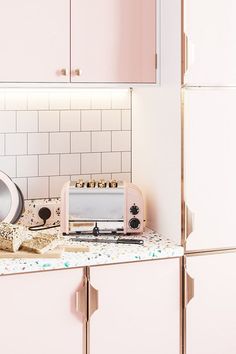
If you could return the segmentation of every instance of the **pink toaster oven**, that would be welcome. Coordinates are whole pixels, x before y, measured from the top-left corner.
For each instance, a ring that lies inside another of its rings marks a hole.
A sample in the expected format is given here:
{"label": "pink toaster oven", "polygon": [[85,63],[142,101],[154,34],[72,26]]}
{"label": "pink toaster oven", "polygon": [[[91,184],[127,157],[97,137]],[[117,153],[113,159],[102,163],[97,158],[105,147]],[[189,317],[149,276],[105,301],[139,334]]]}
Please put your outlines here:
{"label": "pink toaster oven", "polygon": [[143,232],[144,225],[143,216],[144,210],[142,193],[136,185],[122,181],[115,181],[117,180],[107,181],[101,180],[97,182],[93,180],[89,181],[77,180],[79,181],[70,181],[65,184],[62,190],[61,197],[61,230],[64,235],[84,233],[92,234],[96,236],[100,234],[139,234]]}

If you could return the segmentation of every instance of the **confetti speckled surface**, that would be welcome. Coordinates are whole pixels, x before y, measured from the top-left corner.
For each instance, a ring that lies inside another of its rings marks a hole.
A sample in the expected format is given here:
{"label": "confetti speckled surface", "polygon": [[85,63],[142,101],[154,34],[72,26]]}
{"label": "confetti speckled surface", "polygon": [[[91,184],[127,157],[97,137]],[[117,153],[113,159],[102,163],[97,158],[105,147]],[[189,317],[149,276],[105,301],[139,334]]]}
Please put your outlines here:
{"label": "confetti speckled surface", "polygon": [[[183,247],[174,244],[173,242],[159,234],[147,229],[142,236],[135,236],[144,240],[144,246],[137,245],[111,244],[101,244],[88,243],[90,251],[88,252],[80,253],[65,252],[61,258],[55,259],[0,259],[0,275],[2,275],[40,271],[66,269],[78,267],[91,266],[107,264],[131,262],[149,260],[155,260],[164,258],[179,257],[183,256]],[[87,243],[81,243],[82,245]]]}

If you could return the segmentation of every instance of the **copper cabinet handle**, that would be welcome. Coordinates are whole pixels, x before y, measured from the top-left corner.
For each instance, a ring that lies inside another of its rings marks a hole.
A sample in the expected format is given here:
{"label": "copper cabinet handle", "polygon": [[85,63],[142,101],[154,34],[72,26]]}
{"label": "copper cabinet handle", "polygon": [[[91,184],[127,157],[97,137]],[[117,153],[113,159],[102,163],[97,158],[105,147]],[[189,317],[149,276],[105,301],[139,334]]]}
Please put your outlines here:
{"label": "copper cabinet handle", "polygon": [[184,33],[183,32],[182,39],[183,43],[182,44],[182,54],[183,70],[183,75],[187,72],[188,68],[188,46],[189,48],[188,43],[188,36]]}
{"label": "copper cabinet handle", "polygon": [[98,308],[98,290],[93,287],[89,282],[87,278],[86,277],[82,286],[75,294],[75,306],[76,312],[80,313],[87,322],[90,318],[93,314]]}
{"label": "copper cabinet handle", "polygon": [[87,319],[87,298],[87,285],[88,284],[84,283],[81,288],[77,291],[76,290],[75,297],[75,306],[76,312],[80,313],[86,321]]}
{"label": "copper cabinet handle", "polygon": [[94,288],[90,283],[89,286],[89,319],[98,308],[98,290]]}
{"label": "copper cabinet handle", "polygon": [[185,307],[187,306],[189,302],[193,299],[194,295],[194,279],[188,274],[186,270],[185,271]]}
{"label": "copper cabinet handle", "polygon": [[60,75],[65,76],[67,75],[67,71],[66,68],[62,68],[61,70],[60,68]]}
{"label": "copper cabinet handle", "polygon": [[74,72],[76,76],[80,76],[81,74],[81,70],[78,68],[74,70]]}
{"label": "copper cabinet handle", "polygon": [[185,207],[185,237],[186,241],[187,239],[192,232],[193,232],[194,222],[194,213],[189,209],[187,205]]}

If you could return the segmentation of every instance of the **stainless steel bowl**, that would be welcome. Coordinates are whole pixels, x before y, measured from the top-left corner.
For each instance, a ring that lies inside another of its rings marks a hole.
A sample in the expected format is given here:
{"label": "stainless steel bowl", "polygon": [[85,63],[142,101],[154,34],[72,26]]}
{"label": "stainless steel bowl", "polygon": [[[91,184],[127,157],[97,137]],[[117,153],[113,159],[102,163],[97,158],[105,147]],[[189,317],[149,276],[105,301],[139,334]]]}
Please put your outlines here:
{"label": "stainless steel bowl", "polygon": [[24,209],[24,199],[22,193],[20,189],[11,179],[11,178],[1,171],[0,172],[0,222],[4,222],[15,223],[18,221],[21,216]]}

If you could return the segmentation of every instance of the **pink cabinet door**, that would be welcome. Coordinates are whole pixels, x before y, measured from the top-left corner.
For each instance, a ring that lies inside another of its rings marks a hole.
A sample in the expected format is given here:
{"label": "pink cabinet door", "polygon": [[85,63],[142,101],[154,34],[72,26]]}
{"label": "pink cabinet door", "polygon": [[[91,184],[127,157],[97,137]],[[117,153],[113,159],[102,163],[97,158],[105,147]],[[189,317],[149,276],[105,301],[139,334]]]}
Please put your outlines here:
{"label": "pink cabinet door", "polygon": [[190,227],[186,245],[187,250],[197,250],[236,247],[236,239],[234,230],[236,229],[235,207],[236,195],[236,165],[235,160],[236,142],[235,138],[236,122],[235,118],[236,114],[236,90],[232,88],[224,89],[211,88],[199,89],[185,89],[185,123],[185,141],[184,145],[185,151],[185,200],[188,207],[192,213],[192,231]]}
{"label": "pink cabinet door", "polygon": [[236,264],[236,253],[227,253],[225,254],[205,255],[201,256],[187,257],[186,264],[186,269],[188,273],[194,280],[194,296],[187,306],[186,311],[186,354],[221,354],[223,353],[232,354],[236,353],[236,343],[235,339],[236,327],[236,274],[235,270]]}
{"label": "pink cabinet door", "polygon": [[236,2],[232,0],[184,0],[184,31],[188,38],[187,51],[188,70],[185,75],[185,84],[190,85],[204,86],[227,85],[236,85],[236,24],[235,20],[236,6]]}
{"label": "pink cabinet door", "polygon": [[70,44],[70,0],[0,0],[0,46],[1,50],[0,61],[0,82],[69,82]]}
{"label": "pink cabinet door", "polygon": [[71,0],[71,50],[72,82],[102,82],[107,83],[111,82],[132,83],[154,83],[156,80],[155,57],[156,49],[156,7],[155,0]]}
{"label": "pink cabinet door", "polygon": [[6,276],[0,276],[0,312],[1,316],[0,327],[0,333],[1,353],[8,354],[63,354],[67,353],[74,354],[82,353],[82,322],[75,310],[75,293],[81,283],[82,277],[82,269],[76,269],[78,270],[56,271]]}
{"label": "pink cabinet door", "polygon": [[92,316],[90,322],[90,338],[91,342],[90,347],[91,354],[145,354],[179,354],[179,340],[180,336],[179,319],[179,307],[180,301],[179,296],[180,292],[179,285],[179,259],[156,261],[98,267],[91,268],[90,273],[91,284],[98,290],[98,309]]}

